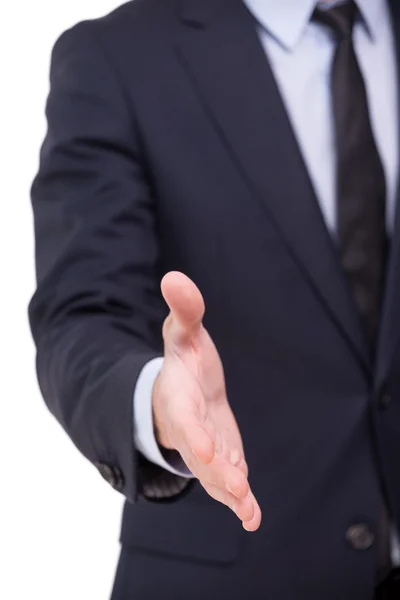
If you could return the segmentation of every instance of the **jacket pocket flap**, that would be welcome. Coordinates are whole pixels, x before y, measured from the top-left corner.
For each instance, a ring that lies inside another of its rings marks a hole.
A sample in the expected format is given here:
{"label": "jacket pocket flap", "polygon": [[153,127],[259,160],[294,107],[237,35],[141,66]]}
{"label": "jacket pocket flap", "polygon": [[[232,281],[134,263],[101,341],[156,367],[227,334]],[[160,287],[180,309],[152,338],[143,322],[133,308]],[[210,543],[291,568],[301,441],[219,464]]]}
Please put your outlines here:
{"label": "jacket pocket flap", "polygon": [[182,559],[195,560],[225,564],[233,563],[238,557],[240,547],[241,531],[240,524],[236,517],[225,507],[216,503],[212,506],[193,505],[179,501],[172,503],[159,504],[140,501],[135,504],[126,504],[120,541],[125,545],[133,549],[166,555]]}

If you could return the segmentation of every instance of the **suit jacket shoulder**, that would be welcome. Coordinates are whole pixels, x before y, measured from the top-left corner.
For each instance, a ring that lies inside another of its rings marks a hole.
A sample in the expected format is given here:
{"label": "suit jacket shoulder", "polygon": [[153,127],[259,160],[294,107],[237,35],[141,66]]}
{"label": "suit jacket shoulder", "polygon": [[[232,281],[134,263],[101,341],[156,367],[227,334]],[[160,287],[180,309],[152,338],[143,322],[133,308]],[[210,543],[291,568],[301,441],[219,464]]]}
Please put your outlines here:
{"label": "suit jacket shoulder", "polygon": [[134,62],[137,56],[141,61],[146,57],[146,53],[155,53],[159,47],[175,34],[177,26],[177,0],[133,0],[120,6],[105,16],[90,20],[81,21],[63,33],[57,42],[56,46],[62,40],[84,41],[89,38],[96,38],[112,56],[121,55]]}

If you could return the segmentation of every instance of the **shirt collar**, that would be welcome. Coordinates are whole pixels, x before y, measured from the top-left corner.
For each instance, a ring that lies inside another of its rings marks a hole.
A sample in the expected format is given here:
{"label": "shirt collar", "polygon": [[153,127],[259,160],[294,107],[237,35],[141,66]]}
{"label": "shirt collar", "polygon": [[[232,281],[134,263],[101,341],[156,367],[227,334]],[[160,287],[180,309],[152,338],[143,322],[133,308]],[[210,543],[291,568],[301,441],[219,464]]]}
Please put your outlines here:
{"label": "shirt collar", "polygon": [[[319,0],[245,0],[246,5],[261,25],[283,46],[288,50],[292,50],[300,40],[306,29],[316,6]],[[382,16],[382,11],[386,9],[386,0],[357,0],[357,4],[369,35],[374,42]],[[334,4],[334,1],[328,0],[328,4]]]}

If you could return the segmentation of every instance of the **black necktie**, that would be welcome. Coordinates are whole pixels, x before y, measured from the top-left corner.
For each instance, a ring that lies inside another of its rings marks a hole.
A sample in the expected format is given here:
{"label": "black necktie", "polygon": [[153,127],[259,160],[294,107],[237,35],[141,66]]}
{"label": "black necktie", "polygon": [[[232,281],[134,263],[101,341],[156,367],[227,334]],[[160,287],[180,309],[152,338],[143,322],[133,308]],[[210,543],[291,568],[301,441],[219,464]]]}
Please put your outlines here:
{"label": "black necktie", "polygon": [[350,283],[358,309],[361,315],[371,350],[374,352],[379,322],[385,270],[387,243],[385,221],[385,203],[386,189],[384,172],[374,139],[369,116],[368,105],[364,81],[355,53],[352,38],[353,27],[358,11],[354,2],[350,1],[325,10],[316,9],[314,19],[333,30],[337,41],[331,72],[331,86],[336,148],[337,223],[342,265]]}

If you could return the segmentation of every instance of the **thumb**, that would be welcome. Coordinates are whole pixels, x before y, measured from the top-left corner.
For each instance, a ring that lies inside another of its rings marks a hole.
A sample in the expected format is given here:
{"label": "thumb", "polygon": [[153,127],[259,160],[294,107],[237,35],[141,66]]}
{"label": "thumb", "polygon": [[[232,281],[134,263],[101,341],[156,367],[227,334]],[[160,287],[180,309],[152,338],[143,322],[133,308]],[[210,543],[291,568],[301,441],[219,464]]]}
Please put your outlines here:
{"label": "thumb", "polygon": [[183,342],[197,333],[200,329],[205,310],[204,300],[201,293],[192,280],[182,273],[178,272],[168,272],[161,281],[161,289],[163,296],[171,311],[170,315],[167,319],[164,328],[164,337],[175,343]]}

